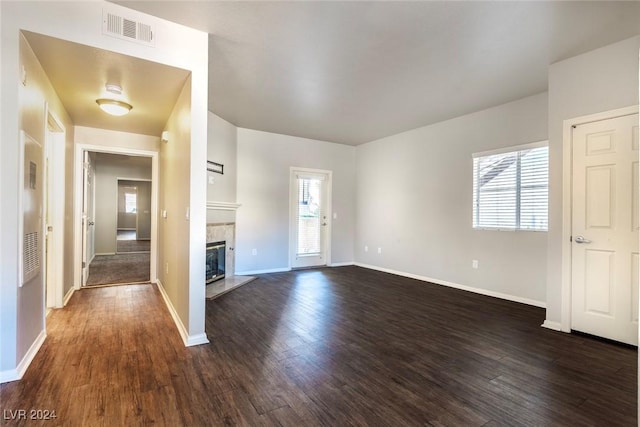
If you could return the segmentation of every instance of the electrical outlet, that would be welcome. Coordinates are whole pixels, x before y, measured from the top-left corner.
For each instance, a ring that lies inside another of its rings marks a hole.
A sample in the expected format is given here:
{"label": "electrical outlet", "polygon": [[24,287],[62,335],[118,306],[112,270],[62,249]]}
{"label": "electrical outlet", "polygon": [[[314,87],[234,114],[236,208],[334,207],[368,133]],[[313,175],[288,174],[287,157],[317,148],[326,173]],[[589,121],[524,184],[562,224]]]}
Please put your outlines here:
{"label": "electrical outlet", "polygon": [[252,255],[255,256],[257,255],[257,250],[258,249],[254,248],[252,250]]}
{"label": "electrical outlet", "polygon": [[474,269],[478,269],[479,265],[478,260],[472,260],[472,268]]}
{"label": "electrical outlet", "polygon": [[337,219],[338,217],[338,215],[335,211],[333,214],[333,219]]}
{"label": "electrical outlet", "polygon": [[165,274],[169,274],[169,264],[167,261],[165,264]]}
{"label": "electrical outlet", "polygon": [[208,179],[208,184],[215,184],[215,181],[214,176],[209,176]]}
{"label": "electrical outlet", "polygon": [[364,251],[367,252],[368,252],[369,249],[367,245],[364,246]]}
{"label": "electrical outlet", "polygon": [[382,248],[380,247],[378,247],[378,254],[381,254],[382,252]]}

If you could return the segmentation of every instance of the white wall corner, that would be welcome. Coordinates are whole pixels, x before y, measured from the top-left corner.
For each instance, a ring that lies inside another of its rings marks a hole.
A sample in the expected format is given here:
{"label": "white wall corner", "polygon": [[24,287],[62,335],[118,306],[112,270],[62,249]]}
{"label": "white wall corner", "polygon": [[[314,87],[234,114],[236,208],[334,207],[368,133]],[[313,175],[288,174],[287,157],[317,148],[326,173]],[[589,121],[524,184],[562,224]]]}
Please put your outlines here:
{"label": "white wall corner", "polygon": [[357,262],[354,264],[360,267],[384,272],[435,284],[449,287],[474,293],[515,302],[529,305],[541,308],[546,308],[545,302],[498,292],[459,284],[442,280],[395,270]]}
{"label": "white wall corner", "polygon": [[562,326],[560,322],[545,320],[541,327],[556,331],[562,332]]}
{"label": "white wall corner", "polygon": [[160,280],[158,278],[155,282],[163,298],[171,316],[172,317],[185,346],[187,347],[209,343],[206,333],[199,334],[191,336],[188,334],[187,330],[182,322],[168,296]]}
{"label": "white wall corner", "polygon": [[33,343],[21,361],[15,369],[3,371],[0,371],[0,384],[3,383],[20,380],[23,376],[46,339],[46,331],[43,329]]}

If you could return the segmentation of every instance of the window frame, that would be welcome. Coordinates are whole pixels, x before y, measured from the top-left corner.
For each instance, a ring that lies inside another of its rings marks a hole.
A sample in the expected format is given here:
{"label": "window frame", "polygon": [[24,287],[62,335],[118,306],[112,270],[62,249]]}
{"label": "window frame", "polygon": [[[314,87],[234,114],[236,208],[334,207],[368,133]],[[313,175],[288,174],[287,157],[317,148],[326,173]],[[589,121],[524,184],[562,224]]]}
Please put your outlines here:
{"label": "window frame", "polygon": [[[542,140],[540,141],[497,149],[473,153],[472,156],[472,230],[499,231],[522,232],[548,232],[549,228],[548,220],[549,216],[548,200],[549,194],[549,180],[548,176],[549,170],[548,159],[547,162],[547,223],[546,228],[542,229],[526,228],[521,228],[521,200],[522,196],[521,185],[522,174],[521,161],[521,152],[527,150],[544,147],[549,148],[548,140]],[[516,187],[515,208],[515,228],[504,227],[477,226],[476,222],[479,206],[479,198],[476,198],[476,187],[478,178],[475,174],[475,159],[485,157],[510,153],[514,153],[517,159],[516,166],[516,179],[515,183]]]}

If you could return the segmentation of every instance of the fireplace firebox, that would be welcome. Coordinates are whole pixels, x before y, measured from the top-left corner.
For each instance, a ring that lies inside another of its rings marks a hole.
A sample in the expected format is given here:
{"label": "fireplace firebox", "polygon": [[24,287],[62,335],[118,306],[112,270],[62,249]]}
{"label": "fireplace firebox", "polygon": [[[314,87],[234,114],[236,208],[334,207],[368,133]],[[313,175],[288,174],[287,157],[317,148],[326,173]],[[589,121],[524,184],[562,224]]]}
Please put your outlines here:
{"label": "fireplace firebox", "polygon": [[219,242],[207,243],[206,252],[206,284],[212,283],[225,277],[226,241],[221,241]]}

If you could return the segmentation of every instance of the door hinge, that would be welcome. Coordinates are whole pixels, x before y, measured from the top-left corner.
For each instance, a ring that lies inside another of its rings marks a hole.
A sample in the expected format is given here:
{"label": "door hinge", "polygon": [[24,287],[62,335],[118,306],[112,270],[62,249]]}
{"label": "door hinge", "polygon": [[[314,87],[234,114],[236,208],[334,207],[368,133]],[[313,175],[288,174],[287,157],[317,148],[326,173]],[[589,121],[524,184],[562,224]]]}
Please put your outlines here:
{"label": "door hinge", "polygon": [[82,264],[82,268],[86,268],[86,262],[83,261]]}
{"label": "door hinge", "polygon": [[569,241],[572,242],[573,240],[573,236],[570,236],[570,237]]}

